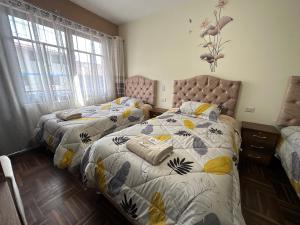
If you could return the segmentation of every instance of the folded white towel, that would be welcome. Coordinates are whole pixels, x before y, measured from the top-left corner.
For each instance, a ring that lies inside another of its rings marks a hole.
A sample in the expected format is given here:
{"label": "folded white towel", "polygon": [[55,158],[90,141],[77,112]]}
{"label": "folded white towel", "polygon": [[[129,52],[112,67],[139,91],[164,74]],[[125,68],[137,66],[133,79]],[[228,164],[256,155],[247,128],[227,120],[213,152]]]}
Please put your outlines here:
{"label": "folded white towel", "polygon": [[56,115],[57,118],[67,121],[70,120],[78,119],[82,117],[82,114],[78,112],[74,111],[59,111],[61,112],[57,112]]}
{"label": "folded white towel", "polygon": [[131,139],[126,143],[126,147],[131,151],[148,162],[153,165],[157,165],[160,163],[170,155],[173,150],[173,146],[163,141],[159,141],[155,139],[150,136],[144,135],[140,135],[142,136],[138,136]]}

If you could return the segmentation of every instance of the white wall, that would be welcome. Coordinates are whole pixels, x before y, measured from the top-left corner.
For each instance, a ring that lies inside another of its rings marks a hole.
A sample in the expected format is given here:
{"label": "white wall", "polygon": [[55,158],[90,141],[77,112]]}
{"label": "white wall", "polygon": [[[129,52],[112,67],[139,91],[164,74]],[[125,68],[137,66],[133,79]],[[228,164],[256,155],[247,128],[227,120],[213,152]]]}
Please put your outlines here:
{"label": "white wall", "polygon": [[[300,0],[231,0],[225,9],[223,14],[233,17],[234,21],[226,26],[223,31],[223,38],[232,40],[225,49],[225,58],[219,61],[219,66],[215,73],[211,73],[206,62],[200,61],[199,56],[204,50],[196,45],[202,42],[199,36],[200,30],[200,22],[208,15],[213,22],[212,14],[216,1],[210,0],[189,0],[183,5],[174,7],[155,15],[121,26],[119,31],[121,36],[125,39],[126,46],[127,72],[129,76],[140,74],[159,81],[157,105],[163,107],[171,107],[172,103],[173,79],[183,79],[203,74],[212,74],[226,79],[241,80],[243,84],[237,110],[237,119],[274,124],[276,120],[283,96],[284,91],[287,84],[287,80],[290,75],[300,75],[300,59],[299,55],[300,49]],[[187,18],[193,18],[194,24],[193,28],[194,32],[189,36]],[[254,106],[256,109],[255,113],[248,113],[244,112],[246,106]],[[166,85],[166,91],[162,91],[162,85]],[[161,98],[167,98],[167,102],[162,102]]]}

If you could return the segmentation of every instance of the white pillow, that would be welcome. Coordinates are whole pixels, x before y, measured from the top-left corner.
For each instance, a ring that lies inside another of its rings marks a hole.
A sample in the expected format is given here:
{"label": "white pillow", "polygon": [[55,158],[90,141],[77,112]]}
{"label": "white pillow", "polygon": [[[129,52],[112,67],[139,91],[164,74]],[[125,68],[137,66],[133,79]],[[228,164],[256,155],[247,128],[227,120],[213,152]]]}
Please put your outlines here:
{"label": "white pillow", "polygon": [[220,107],[217,106],[219,105],[207,103],[202,102],[188,101],[189,102],[184,102],[180,107],[180,112],[184,114],[191,115],[201,118],[213,121],[217,121],[218,118],[221,112]]}

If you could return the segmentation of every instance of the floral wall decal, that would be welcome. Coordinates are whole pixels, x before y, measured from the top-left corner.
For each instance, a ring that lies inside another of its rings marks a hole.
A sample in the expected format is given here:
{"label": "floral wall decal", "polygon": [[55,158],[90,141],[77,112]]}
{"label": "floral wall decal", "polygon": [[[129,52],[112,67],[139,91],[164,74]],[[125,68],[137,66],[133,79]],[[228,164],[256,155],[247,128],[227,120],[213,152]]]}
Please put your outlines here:
{"label": "floral wall decal", "polygon": [[[207,51],[200,55],[200,59],[209,63],[211,72],[215,72],[216,68],[218,65],[218,60],[223,58],[226,56],[222,53],[225,45],[231,40],[223,40],[222,35],[222,29],[229,23],[234,19],[229,16],[222,16],[223,10],[225,6],[229,3],[229,0],[218,0],[217,4],[213,12],[214,18],[214,24],[207,17],[202,21],[200,25],[201,31],[200,36],[203,42],[199,45]],[[193,22],[191,18],[188,19],[190,25]],[[191,34],[193,30],[189,29],[189,33]]]}

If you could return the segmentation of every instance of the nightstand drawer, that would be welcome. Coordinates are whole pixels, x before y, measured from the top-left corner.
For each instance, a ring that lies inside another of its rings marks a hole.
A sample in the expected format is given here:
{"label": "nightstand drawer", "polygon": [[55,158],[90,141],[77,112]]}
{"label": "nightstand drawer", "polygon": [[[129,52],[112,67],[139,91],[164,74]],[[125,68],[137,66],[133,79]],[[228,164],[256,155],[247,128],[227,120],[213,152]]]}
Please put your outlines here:
{"label": "nightstand drawer", "polygon": [[266,154],[262,152],[259,152],[255,150],[251,149],[243,149],[242,153],[242,157],[247,158],[261,164],[268,165],[272,158],[272,154]]}
{"label": "nightstand drawer", "polygon": [[275,148],[278,136],[270,133],[261,132],[259,131],[250,130],[246,130],[242,132],[242,135],[243,145],[249,147],[247,146],[251,147],[251,145],[258,147],[258,149],[262,147],[267,148]]}

